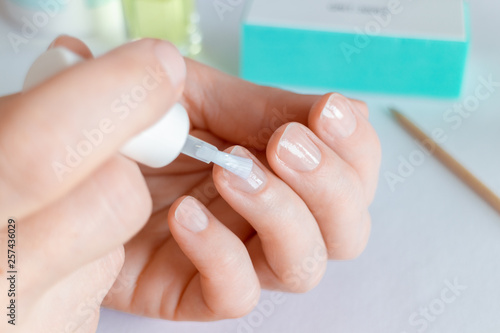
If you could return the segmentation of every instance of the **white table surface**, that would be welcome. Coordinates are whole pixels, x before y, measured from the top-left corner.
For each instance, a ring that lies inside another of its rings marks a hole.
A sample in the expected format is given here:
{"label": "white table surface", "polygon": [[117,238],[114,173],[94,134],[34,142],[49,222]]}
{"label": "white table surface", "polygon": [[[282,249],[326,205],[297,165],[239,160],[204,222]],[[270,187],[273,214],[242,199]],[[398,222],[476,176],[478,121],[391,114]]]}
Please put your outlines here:
{"label": "white table surface", "polygon": [[[264,310],[258,308],[245,318],[211,323],[179,323],[138,317],[103,308],[98,333],[124,332],[260,332],[353,332],[414,333],[419,328],[410,324],[410,316],[421,308],[435,306],[435,315],[427,319],[427,327],[420,332],[481,333],[500,332],[500,216],[430,156],[402,183],[393,192],[383,176],[387,172],[397,172],[400,156],[409,157],[419,146],[387,115],[386,108],[390,105],[397,106],[428,132],[437,127],[444,129],[448,138],[443,146],[500,195],[500,91],[496,91],[454,130],[442,118],[447,109],[474,93],[480,75],[500,82],[500,1],[474,0],[471,4],[472,45],[463,97],[460,101],[417,99],[349,93],[354,97],[366,100],[371,108],[371,119],[379,134],[383,148],[380,186],[372,208],[373,232],[368,248],[358,260],[346,262],[331,262],[322,283],[310,293],[299,295],[285,294],[282,302]],[[200,1],[206,45],[203,57],[207,62],[232,73],[237,72],[238,24],[243,5],[234,0],[235,9],[219,18],[213,6],[215,1]],[[19,55],[14,55],[5,38],[8,26],[0,22],[0,84],[0,94],[18,91],[29,65],[47,44],[32,42]],[[450,302],[451,294],[444,289],[455,280],[465,288]],[[263,292],[260,303],[269,305],[271,298],[269,292]],[[449,303],[439,301],[443,292]],[[99,45],[93,48],[99,53]]]}

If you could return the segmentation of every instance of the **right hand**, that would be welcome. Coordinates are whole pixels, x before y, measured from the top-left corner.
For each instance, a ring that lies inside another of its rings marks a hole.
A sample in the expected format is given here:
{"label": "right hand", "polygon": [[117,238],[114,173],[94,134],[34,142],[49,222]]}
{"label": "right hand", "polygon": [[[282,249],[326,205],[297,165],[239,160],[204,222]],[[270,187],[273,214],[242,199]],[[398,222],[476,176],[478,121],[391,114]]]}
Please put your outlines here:
{"label": "right hand", "polygon": [[[99,58],[81,63],[28,91],[0,98],[0,251],[6,254],[8,242],[7,231],[9,217],[16,220],[16,264],[17,276],[15,296],[16,302],[16,327],[7,323],[6,311],[9,270],[6,255],[0,258],[0,302],[2,309],[0,332],[92,332],[96,330],[101,302],[115,282],[124,262],[124,243],[139,231],[150,217],[152,206],[151,196],[137,164],[118,154],[118,149],[131,137],[152,124],[174,105],[182,94],[185,77],[185,65],[182,57],[170,43],[153,40],[141,40],[121,47]],[[103,134],[102,142],[89,146],[90,154],[61,174],[54,170],[54,162],[66,163],[69,148],[77,151],[86,148],[81,143],[88,140],[83,132],[98,129],[104,117],[110,119],[113,129]],[[119,102],[122,109],[119,113],[113,112],[113,104],[145,83],[158,85],[155,89],[148,90],[144,102],[133,105],[126,114],[126,102]],[[85,58],[91,58],[90,51],[80,42],[68,37],[60,37],[52,46],[65,46]],[[149,71],[159,74],[157,84]]]}

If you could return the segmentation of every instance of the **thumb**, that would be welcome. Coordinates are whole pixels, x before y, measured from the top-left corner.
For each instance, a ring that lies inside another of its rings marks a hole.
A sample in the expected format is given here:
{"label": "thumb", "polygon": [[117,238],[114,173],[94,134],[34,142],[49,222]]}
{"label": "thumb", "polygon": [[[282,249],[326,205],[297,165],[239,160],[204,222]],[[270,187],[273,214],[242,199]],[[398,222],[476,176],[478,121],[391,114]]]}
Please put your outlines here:
{"label": "thumb", "polygon": [[59,74],[29,91],[12,98],[3,105],[4,110],[0,115],[0,156],[0,181],[6,185],[0,188],[0,215],[22,217],[61,197],[88,176],[115,153],[128,139],[151,125],[169,110],[182,95],[186,72],[184,60],[174,46],[165,41],[146,39],[125,45],[101,57],[83,62]]}

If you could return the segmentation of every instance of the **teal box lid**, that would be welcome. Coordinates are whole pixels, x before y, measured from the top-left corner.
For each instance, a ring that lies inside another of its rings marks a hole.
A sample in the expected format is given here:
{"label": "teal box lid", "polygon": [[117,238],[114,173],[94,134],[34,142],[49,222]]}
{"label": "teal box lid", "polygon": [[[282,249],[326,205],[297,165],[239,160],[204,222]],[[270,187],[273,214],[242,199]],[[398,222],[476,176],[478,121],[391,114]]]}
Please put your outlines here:
{"label": "teal box lid", "polygon": [[290,85],[380,93],[456,98],[460,95],[469,46],[468,13],[466,4],[461,0],[320,0],[253,0],[248,7],[242,24],[240,73],[243,78],[262,84],[281,85]]}

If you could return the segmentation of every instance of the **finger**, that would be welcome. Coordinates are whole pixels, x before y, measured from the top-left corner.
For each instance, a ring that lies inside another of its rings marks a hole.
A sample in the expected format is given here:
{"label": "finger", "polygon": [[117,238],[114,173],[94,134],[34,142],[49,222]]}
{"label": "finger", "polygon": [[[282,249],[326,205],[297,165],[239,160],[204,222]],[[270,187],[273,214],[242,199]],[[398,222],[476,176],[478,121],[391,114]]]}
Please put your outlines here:
{"label": "finger", "polygon": [[[302,292],[312,289],[320,280],[324,273],[326,266],[326,256],[316,258],[317,253],[326,252],[324,243],[320,231],[314,217],[304,202],[290,187],[268,170],[252,155],[246,150],[240,147],[236,147],[230,152],[236,155],[254,159],[254,164],[251,176],[245,180],[227,172],[219,167],[214,167],[214,181],[221,196],[230,204],[232,208],[247,220],[257,232],[260,243],[250,252],[257,272],[265,287],[297,292]],[[297,282],[294,276],[294,270],[310,260],[314,264],[309,272]],[[257,250],[262,247],[262,251]]]}
{"label": "finger", "polygon": [[[100,314],[100,304],[112,286],[119,273],[124,261],[123,247],[121,246],[80,268],[65,278],[59,279],[57,284],[48,292],[43,293],[42,298],[35,303],[32,316],[28,316],[29,310],[24,308],[23,314],[31,320],[22,321],[20,325],[27,324],[23,327],[17,327],[23,332],[95,332]],[[57,313],[66,315],[54,318]],[[50,321],[50,325],[45,324],[51,319],[58,319]],[[50,304],[50,306],[40,306],[40,304]],[[23,302],[24,306],[28,307],[27,302]]]}
{"label": "finger", "polygon": [[294,121],[306,124],[309,111],[313,104],[321,97],[316,95],[302,95],[279,89],[257,85],[226,74],[192,60],[186,60],[188,72],[183,98],[183,103],[188,109],[193,126],[197,128],[211,131],[223,139],[260,150],[264,150],[269,139],[273,132],[283,124]]}
{"label": "finger", "polygon": [[10,101],[5,105],[6,111],[0,114],[0,177],[5,183],[0,188],[0,215],[23,217],[61,196],[87,177],[100,165],[116,152],[128,139],[156,121],[175,103],[182,92],[185,72],[183,59],[175,48],[169,43],[155,40],[141,40],[123,46],[102,57],[81,63]]}
{"label": "finger", "polygon": [[267,153],[268,162],[276,174],[282,179],[303,199],[314,216],[320,228],[331,259],[350,259],[359,255],[366,245],[370,221],[362,183],[354,169],[344,161],[305,126],[296,123],[292,123],[279,128],[269,142]]}
{"label": "finger", "polygon": [[313,107],[309,116],[309,126],[319,138],[338,154],[338,156],[344,160],[356,170],[360,177],[364,186],[367,202],[371,203],[375,194],[381,160],[381,151],[379,139],[374,129],[368,121],[351,101],[339,94],[335,93],[323,95]]}
{"label": "finger", "polygon": [[93,57],[92,53],[85,43],[78,39],[65,35],[61,35],[54,40],[50,45],[48,49],[59,47],[63,47],[79,55],[85,59],[90,59]]}
{"label": "finger", "polygon": [[[64,198],[23,221],[20,237],[30,241],[23,243],[24,264],[25,285],[43,291],[49,285],[83,265],[97,259],[113,249],[125,243],[143,227],[151,214],[152,202],[144,179],[136,163],[121,156],[116,156],[110,160]],[[37,273],[44,271],[43,275]],[[29,281],[31,276],[34,281]]]}
{"label": "finger", "polygon": [[171,306],[169,310],[162,312],[168,317],[178,320],[210,320],[240,317],[250,312],[257,303],[260,295],[260,286],[247,251],[243,243],[228,229],[221,223],[198,201],[191,197],[182,197],[171,208],[168,219],[171,232],[183,252],[192,262],[200,274],[193,277],[185,288],[181,298],[178,302],[177,307]]}

